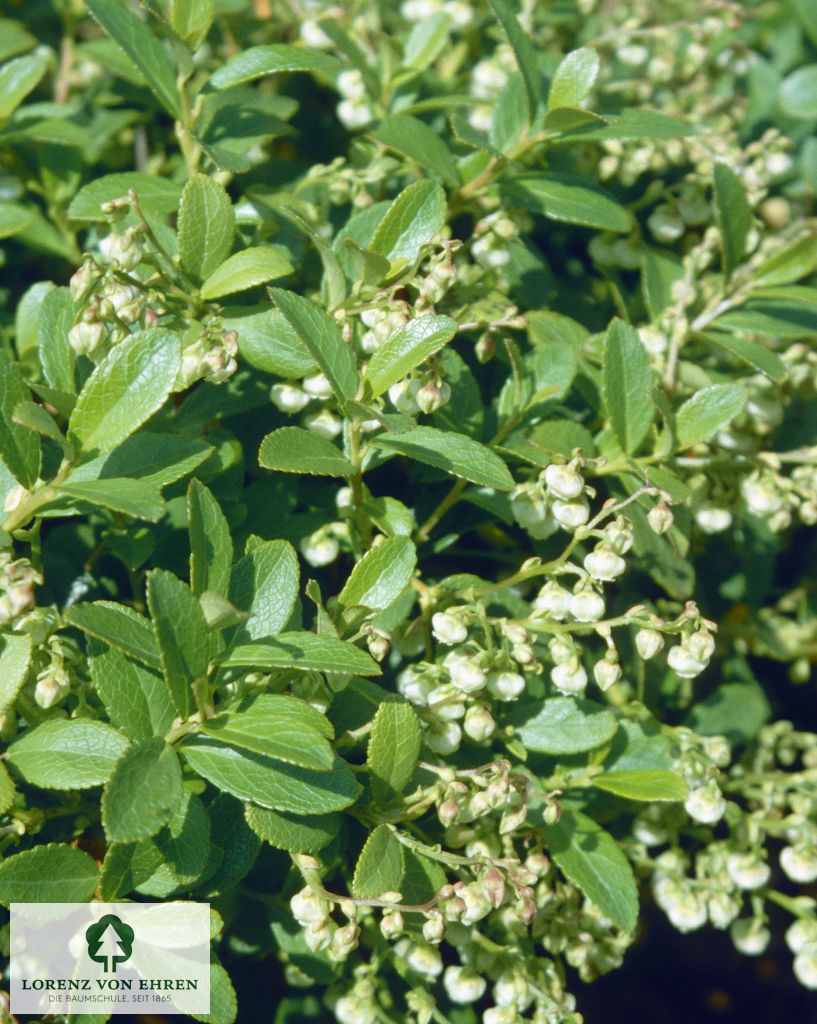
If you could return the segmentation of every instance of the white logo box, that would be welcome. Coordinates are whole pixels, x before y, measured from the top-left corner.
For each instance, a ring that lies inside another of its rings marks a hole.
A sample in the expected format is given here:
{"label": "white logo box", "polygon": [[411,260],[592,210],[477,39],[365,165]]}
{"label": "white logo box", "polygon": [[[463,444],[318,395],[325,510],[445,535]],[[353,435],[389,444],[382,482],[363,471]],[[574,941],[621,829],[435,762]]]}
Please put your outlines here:
{"label": "white logo box", "polygon": [[10,993],[12,1014],[109,1013],[209,1014],[210,1007],[210,904],[177,901],[164,903],[11,903],[10,938]]}

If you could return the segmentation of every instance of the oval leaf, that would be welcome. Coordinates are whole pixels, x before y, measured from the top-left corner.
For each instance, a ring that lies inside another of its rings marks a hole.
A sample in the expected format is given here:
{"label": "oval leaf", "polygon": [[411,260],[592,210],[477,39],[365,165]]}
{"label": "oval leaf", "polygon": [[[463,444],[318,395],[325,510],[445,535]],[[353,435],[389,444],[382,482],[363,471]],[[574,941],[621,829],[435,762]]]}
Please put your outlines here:
{"label": "oval leaf", "polygon": [[530,751],[549,754],[569,754],[594,749],[609,741],[616,732],[617,722],[613,714],[601,705],[587,700],[564,697],[554,697],[544,701],[517,707],[504,719],[504,724],[513,726],[515,735]]}
{"label": "oval leaf", "polygon": [[68,790],[88,788],[105,783],[129,745],[129,741],[110,725],[88,719],[56,719],[42,724],[28,731],[10,746],[7,755],[7,762],[25,782],[46,789]]}

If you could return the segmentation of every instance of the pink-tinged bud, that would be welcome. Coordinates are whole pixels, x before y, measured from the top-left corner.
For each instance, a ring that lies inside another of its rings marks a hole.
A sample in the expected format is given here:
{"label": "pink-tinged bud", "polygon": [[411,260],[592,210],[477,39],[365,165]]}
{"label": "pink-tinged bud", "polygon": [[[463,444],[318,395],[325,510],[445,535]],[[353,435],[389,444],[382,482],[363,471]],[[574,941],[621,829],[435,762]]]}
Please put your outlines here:
{"label": "pink-tinged bud", "polygon": [[498,908],[503,902],[506,888],[504,879],[499,871],[496,867],[491,867],[486,871],[481,880],[482,888],[485,895],[488,900],[494,908]]}

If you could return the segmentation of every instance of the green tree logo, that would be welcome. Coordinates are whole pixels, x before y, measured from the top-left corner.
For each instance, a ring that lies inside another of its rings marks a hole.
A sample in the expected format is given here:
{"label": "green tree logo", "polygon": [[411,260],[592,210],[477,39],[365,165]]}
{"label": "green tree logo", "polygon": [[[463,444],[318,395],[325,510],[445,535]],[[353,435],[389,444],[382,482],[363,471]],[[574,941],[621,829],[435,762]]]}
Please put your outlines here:
{"label": "green tree logo", "polygon": [[131,957],[134,938],[134,932],[132,928],[115,915],[105,915],[86,930],[85,936],[89,958],[95,962],[101,963],[106,972],[115,972],[118,964],[126,961]]}

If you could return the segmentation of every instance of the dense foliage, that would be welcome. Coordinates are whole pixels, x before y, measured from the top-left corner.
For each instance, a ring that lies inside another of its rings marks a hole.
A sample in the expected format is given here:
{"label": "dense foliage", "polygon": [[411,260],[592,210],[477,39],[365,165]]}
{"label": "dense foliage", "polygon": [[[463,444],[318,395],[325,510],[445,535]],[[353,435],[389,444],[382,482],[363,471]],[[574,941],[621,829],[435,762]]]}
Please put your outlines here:
{"label": "dense foliage", "polygon": [[817,237],[811,217],[817,185],[817,7],[809,0],[736,4],[714,0],[416,0],[336,4],[319,0],[27,0],[0,24],[0,227],[5,257],[0,378],[0,737],[0,901],[174,898],[211,901],[214,920],[213,1023],[234,1021],[237,1000],[222,961],[277,959],[287,986],[270,1010],[276,1021],[337,1019],[340,1024],[579,1022],[571,985],[617,968],[636,934],[640,889],[681,930],[728,929],[738,950],[755,957],[769,944],[769,908],[783,909],[796,979],[817,989],[817,847],[817,757],[811,664],[817,644],[813,525],[817,520]]}

